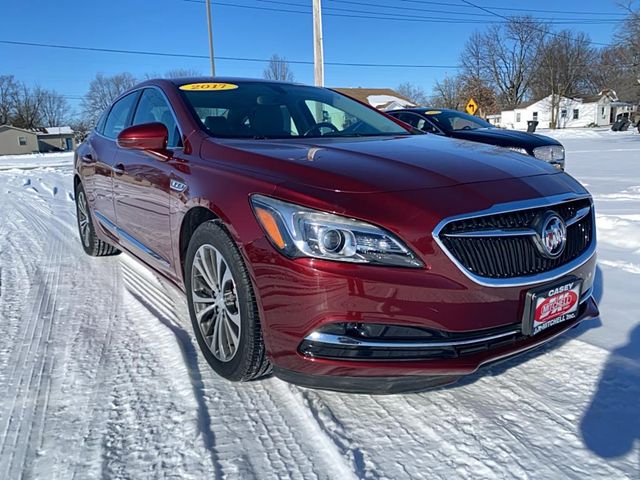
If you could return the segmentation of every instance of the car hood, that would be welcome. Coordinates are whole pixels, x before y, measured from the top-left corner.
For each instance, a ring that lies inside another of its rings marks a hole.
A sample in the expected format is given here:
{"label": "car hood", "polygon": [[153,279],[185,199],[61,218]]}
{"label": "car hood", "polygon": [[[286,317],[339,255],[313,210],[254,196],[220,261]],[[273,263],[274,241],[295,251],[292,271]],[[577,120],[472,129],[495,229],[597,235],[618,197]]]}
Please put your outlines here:
{"label": "car hood", "polygon": [[283,182],[306,185],[334,191],[370,193],[436,188],[469,183],[558,174],[557,170],[544,162],[498,148],[429,135],[368,137],[342,139],[328,138],[273,140],[231,140],[211,139],[202,151],[203,157],[233,163],[233,168],[242,169]]}
{"label": "car hood", "polygon": [[479,142],[488,143],[501,146],[517,147],[530,149],[546,145],[560,145],[559,141],[547,136],[512,130],[507,130],[499,128],[483,128],[474,130],[463,130],[453,131],[449,134],[455,138]]}

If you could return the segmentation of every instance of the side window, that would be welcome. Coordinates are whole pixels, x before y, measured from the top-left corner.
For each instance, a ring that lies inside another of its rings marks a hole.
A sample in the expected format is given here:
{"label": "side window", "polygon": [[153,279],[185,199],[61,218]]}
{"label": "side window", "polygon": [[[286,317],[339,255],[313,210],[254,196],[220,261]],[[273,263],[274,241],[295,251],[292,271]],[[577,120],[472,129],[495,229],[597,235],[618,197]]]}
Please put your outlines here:
{"label": "side window", "polygon": [[137,96],[137,91],[124,97],[114,104],[106,120],[103,134],[109,138],[115,139],[122,130],[127,127]]}
{"label": "side window", "polygon": [[413,113],[404,112],[398,115],[399,119],[419,130],[427,132],[435,132],[434,127],[422,117]]}
{"label": "side window", "polygon": [[102,133],[104,128],[107,116],[109,109],[106,109],[101,115],[99,119],[95,128],[95,129],[98,133]]}
{"label": "side window", "polygon": [[163,95],[157,89],[149,88],[143,91],[135,113],[132,125],[137,125],[158,122],[164,124],[167,128],[169,136],[168,141],[168,147],[173,148],[181,146],[181,140],[178,127],[171,110]]}

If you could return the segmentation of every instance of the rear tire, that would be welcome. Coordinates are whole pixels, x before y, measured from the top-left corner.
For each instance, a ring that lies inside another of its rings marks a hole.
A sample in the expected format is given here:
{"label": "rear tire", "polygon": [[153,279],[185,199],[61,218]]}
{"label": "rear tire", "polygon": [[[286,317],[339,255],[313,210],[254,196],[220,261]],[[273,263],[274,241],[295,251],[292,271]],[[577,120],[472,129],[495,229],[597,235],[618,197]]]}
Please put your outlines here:
{"label": "rear tire", "polygon": [[197,341],[206,360],[216,373],[230,381],[249,381],[260,377],[270,372],[271,366],[266,356],[257,304],[251,282],[245,265],[239,250],[230,236],[218,221],[208,221],[199,226],[191,238],[185,260],[185,282],[189,311]]}
{"label": "rear tire", "polygon": [[121,251],[109,244],[101,240],[96,236],[94,227],[85,192],[81,184],[79,182],[75,190],[76,209],[79,233],[82,246],[84,250],[88,255],[97,257],[104,256],[119,255]]}

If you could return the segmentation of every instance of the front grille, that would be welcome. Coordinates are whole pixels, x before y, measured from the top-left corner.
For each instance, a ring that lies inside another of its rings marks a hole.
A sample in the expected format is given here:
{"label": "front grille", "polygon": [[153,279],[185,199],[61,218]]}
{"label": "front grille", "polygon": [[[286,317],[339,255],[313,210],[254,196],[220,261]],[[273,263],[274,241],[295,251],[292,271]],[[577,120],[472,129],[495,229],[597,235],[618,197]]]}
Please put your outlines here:
{"label": "front grille", "polygon": [[472,232],[499,230],[505,231],[531,228],[534,221],[539,215],[551,209],[567,221],[576,215],[578,211],[586,207],[591,208],[591,200],[586,198],[556,205],[532,208],[513,212],[501,213],[453,221],[445,225],[439,233],[440,240],[446,249],[469,271],[477,276],[495,279],[504,279],[529,276],[551,271],[577,258],[589,248],[593,239],[593,220],[591,212],[578,221],[567,227],[567,240],[564,251],[558,258],[552,259],[544,257],[537,248],[534,237],[530,235],[512,236],[458,237],[450,235]]}

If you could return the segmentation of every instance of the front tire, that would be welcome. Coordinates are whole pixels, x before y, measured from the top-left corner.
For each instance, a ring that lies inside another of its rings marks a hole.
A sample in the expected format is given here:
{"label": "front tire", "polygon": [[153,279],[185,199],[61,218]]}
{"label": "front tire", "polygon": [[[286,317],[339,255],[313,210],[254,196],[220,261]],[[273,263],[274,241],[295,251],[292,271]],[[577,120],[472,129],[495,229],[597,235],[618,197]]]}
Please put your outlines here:
{"label": "front tire", "polygon": [[77,215],[78,226],[81,243],[85,252],[91,256],[104,256],[119,255],[121,251],[109,244],[101,240],[96,236],[95,229],[93,224],[85,191],[80,183],[78,183],[75,190],[76,211]]}
{"label": "front tire", "polygon": [[238,249],[226,230],[217,221],[208,221],[199,226],[191,238],[185,260],[185,280],[190,317],[199,346],[206,360],[216,373],[230,381],[248,381],[261,377],[270,371],[270,364],[266,356],[258,310],[251,282],[245,265]]}

